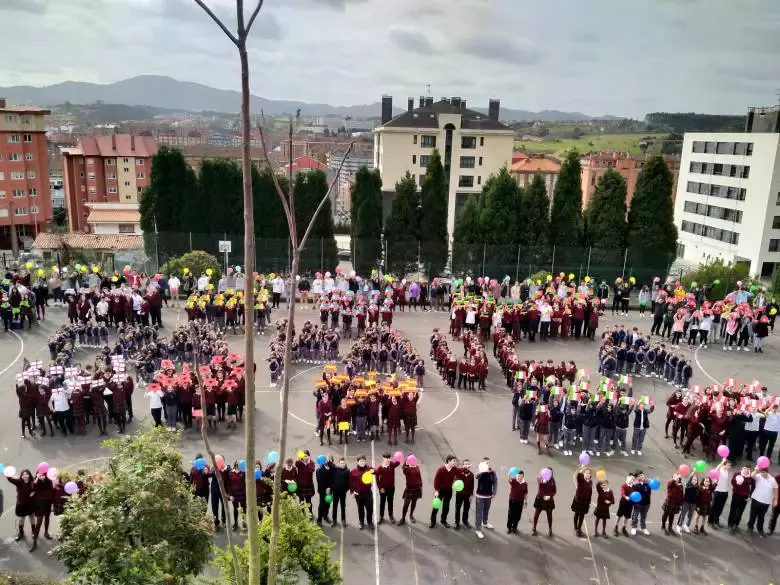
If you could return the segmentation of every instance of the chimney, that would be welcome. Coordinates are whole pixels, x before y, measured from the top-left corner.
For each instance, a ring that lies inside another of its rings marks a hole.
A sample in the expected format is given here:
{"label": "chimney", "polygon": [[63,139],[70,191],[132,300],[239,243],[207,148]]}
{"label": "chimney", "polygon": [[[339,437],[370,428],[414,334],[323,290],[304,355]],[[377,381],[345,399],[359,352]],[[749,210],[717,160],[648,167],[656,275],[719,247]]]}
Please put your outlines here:
{"label": "chimney", "polygon": [[421,108],[425,106],[425,97],[423,96],[419,96],[419,107]]}
{"label": "chimney", "polygon": [[111,139],[112,151],[116,151],[116,134],[112,134],[111,137]]}
{"label": "chimney", "polygon": [[500,100],[496,99],[490,99],[489,102],[488,115],[489,119],[497,121],[499,120],[500,104]]}
{"label": "chimney", "polygon": [[408,111],[412,111],[414,108],[414,98],[410,98],[412,97],[408,98]]}
{"label": "chimney", "polygon": [[132,135],[130,136],[131,140],[131,151],[135,151],[135,139],[134,135]]}
{"label": "chimney", "polygon": [[390,121],[393,117],[392,112],[392,96],[384,95],[382,97],[382,112],[381,123],[384,124]]}
{"label": "chimney", "polygon": [[466,101],[465,99],[461,101],[461,109],[465,110],[466,109]]}
{"label": "chimney", "polygon": [[455,108],[459,109],[460,107],[461,102],[461,98],[459,97],[452,97],[450,101],[450,102]]}
{"label": "chimney", "polygon": [[433,97],[426,97],[425,100],[425,106],[427,107],[431,107],[433,104]]}
{"label": "chimney", "polygon": [[6,102],[6,98],[2,97],[0,97],[0,108],[5,108],[7,104]]}

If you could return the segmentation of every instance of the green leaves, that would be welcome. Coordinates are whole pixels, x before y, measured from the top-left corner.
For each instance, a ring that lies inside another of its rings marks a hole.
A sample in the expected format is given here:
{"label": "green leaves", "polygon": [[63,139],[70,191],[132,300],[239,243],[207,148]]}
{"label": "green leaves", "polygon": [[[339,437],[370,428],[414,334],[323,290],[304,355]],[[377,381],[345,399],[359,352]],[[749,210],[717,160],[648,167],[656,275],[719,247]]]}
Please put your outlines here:
{"label": "green leaves", "polygon": [[420,242],[420,197],[414,177],[408,172],[396,185],[391,210],[386,222],[384,232],[386,243],[386,270],[390,273],[403,277],[417,270],[418,255]]}
{"label": "green leaves", "polygon": [[381,254],[381,235],[383,223],[382,182],[378,169],[370,170],[363,166],[357,172],[350,193],[351,199],[352,255],[354,270],[360,274],[369,274],[370,270],[376,267]]}
{"label": "green leaves", "polygon": [[425,226],[425,232],[421,239],[421,260],[430,276],[438,274],[446,265],[448,249],[447,214],[448,210],[449,186],[439,152],[435,148],[428,164],[420,195],[421,203],[420,225]]}
{"label": "green leaves", "polygon": [[576,149],[568,152],[560,171],[553,198],[550,222],[550,242],[557,245],[568,247],[580,245],[583,232],[582,203],[581,172],[580,156]]}
{"label": "green leaves", "polygon": [[627,189],[625,179],[610,167],[600,179],[584,213],[586,245],[610,248],[621,248],[625,247],[627,225],[626,220],[627,204],[626,206]]}
{"label": "green leaves", "polygon": [[674,224],[672,190],[674,177],[661,156],[656,156],[645,164],[638,177],[628,216],[628,239],[632,247],[649,258],[656,258],[663,264],[670,262],[676,253],[677,237],[677,230]]}

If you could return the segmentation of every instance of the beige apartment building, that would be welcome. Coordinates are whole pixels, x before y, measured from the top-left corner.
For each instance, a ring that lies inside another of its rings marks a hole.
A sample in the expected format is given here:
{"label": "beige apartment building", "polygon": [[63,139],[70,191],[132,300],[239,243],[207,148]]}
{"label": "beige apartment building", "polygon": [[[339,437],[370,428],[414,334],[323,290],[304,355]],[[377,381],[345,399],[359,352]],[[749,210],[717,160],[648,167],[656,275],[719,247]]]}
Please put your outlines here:
{"label": "beige apartment building", "polygon": [[392,116],[392,96],[382,96],[382,124],[374,129],[374,165],[380,172],[383,184],[385,212],[389,209],[395,184],[409,171],[422,184],[428,162],[435,148],[439,151],[449,183],[448,216],[447,221],[449,237],[453,236],[455,221],[467,198],[480,193],[483,185],[490,175],[511,164],[513,147],[514,131],[499,121],[500,100],[490,100],[487,114],[466,108],[466,101],[458,97],[443,98],[435,103],[431,97],[420,97],[417,109],[412,98],[408,99],[407,110],[398,116]]}

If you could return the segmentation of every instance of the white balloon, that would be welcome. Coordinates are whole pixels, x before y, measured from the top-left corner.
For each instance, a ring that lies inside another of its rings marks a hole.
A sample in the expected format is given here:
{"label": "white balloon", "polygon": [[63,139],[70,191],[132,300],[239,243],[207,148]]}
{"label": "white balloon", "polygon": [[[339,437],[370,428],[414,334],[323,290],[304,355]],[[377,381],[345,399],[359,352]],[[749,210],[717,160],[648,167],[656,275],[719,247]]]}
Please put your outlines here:
{"label": "white balloon", "polygon": [[235,268],[235,272],[240,273],[241,273],[241,266],[236,266]]}
{"label": "white balloon", "polygon": [[354,278],[356,276],[356,272],[353,270],[351,270],[349,274],[350,278]]}
{"label": "white balloon", "polygon": [[52,481],[56,480],[59,474],[57,469],[53,467],[51,467],[47,472],[46,477]]}
{"label": "white balloon", "polygon": [[330,272],[326,272],[325,274],[325,278],[329,278],[331,277],[331,273]]}
{"label": "white balloon", "polygon": [[6,478],[14,477],[16,474],[16,469],[12,466],[7,466],[4,471],[3,473]]}
{"label": "white balloon", "polygon": [[296,281],[300,281],[301,279],[300,275],[296,275]]}
{"label": "white balloon", "polygon": [[489,470],[489,466],[487,462],[484,461],[479,463],[478,467],[478,471],[481,473],[487,473]]}

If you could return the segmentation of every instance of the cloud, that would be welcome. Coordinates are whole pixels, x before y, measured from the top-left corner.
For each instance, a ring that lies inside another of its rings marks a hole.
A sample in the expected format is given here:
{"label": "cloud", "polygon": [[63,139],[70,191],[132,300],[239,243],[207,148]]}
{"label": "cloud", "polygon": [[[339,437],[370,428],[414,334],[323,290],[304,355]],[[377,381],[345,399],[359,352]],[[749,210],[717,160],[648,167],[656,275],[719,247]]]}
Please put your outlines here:
{"label": "cloud", "polygon": [[4,11],[17,12],[22,12],[39,15],[43,14],[47,11],[53,0],[2,0],[2,7],[0,8],[0,12]]}
{"label": "cloud", "polygon": [[392,26],[389,30],[388,34],[390,42],[401,49],[421,54],[431,54],[435,53],[434,47],[424,33],[414,28]]}
{"label": "cloud", "polygon": [[463,53],[481,59],[519,65],[532,65],[539,61],[540,56],[534,49],[522,47],[517,43],[511,40],[482,36],[465,38],[457,44],[458,50]]}
{"label": "cloud", "polygon": [[349,5],[359,4],[367,2],[367,0],[307,0],[312,4],[323,7],[340,10],[345,10]]}

